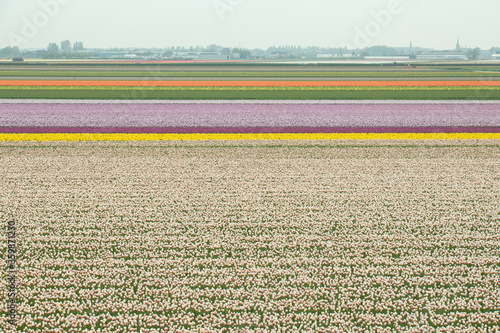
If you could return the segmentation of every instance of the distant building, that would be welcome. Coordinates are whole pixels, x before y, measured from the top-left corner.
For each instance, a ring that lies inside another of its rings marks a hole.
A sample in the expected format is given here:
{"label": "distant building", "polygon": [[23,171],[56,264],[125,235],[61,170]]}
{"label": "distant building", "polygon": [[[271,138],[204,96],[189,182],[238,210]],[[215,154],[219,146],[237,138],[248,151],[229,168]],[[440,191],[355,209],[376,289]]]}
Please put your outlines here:
{"label": "distant building", "polygon": [[489,50],[481,50],[480,54],[479,54],[477,59],[480,60],[489,60],[494,59],[493,56],[493,52]]}
{"label": "distant building", "polygon": [[427,52],[420,54],[419,53],[416,57],[417,60],[467,60],[466,54],[459,52],[437,51],[433,51],[431,52]]}
{"label": "distant building", "polygon": [[11,59],[13,60],[11,61],[17,62],[21,62],[25,60],[21,57],[15,57]]}
{"label": "distant building", "polygon": [[294,53],[291,51],[274,51],[272,52],[271,53],[271,58],[285,59],[286,58],[292,58],[294,57]]}
{"label": "distant building", "polygon": [[231,57],[230,53],[225,53],[219,52],[221,53],[216,52],[210,53],[212,52],[200,52],[195,60],[229,60],[232,58]]}
{"label": "distant building", "polygon": [[362,56],[359,54],[345,53],[343,54],[317,54],[317,58],[323,58],[321,59],[330,58],[356,58]]}
{"label": "distant building", "polygon": [[392,61],[397,60],[401,61],[402,60],[409,60],[410,58],[410,56],[365,56],[364,59],[367,60],[390,60]]}
{"label": "distant building", "polygon": [[129,54],[128,52],[122,52],[118,51],[114,52],[106,51],[95,51],[94,53],[97,58],[122,58]]}
{"label": "distant building", "polygon": [[[173,52],[173,57],[178,58],[194,60],[230,60],[236,58],[236,55],[234,55],[228,52]],[[239,58],[239,54],[237,54],[238,59]]]}

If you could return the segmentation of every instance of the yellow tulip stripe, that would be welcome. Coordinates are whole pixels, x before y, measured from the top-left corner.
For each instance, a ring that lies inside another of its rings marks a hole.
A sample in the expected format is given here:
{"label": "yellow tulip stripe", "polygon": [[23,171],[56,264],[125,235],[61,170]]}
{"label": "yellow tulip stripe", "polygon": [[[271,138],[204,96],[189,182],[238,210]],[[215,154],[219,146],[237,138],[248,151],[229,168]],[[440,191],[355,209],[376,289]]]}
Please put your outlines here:
{"label": "yellow tulip stripe", "polygon": [[0,141],[198,141],[205,140],[209,141],[214,140],[483,140],[500,140],[500,133],[207,133],[200,133],[178,134],[173,133],[165,134],[143,133],[139,134],[121,133],[102,134],[98,133],[0,133]]}

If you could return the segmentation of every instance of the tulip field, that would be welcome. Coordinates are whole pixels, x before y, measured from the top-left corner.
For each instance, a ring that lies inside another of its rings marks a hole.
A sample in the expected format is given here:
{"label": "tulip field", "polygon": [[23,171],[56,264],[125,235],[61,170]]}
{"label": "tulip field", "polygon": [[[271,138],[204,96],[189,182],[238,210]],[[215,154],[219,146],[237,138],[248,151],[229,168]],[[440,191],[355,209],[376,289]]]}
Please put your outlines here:
{"label": "tulip field", "polygon": [[428,332],[500,332],[500,82],[495,75],[477,77],[469,67],[406,69],[296,67],[293,71],[275,67],[223,67],[163,67],[158,79],[139,80],[146,70],[140,66],[72,65],[66,69],[61,65],[16,65],[16,69],[0,64],[0,289],[0,332]]}
{"label": "tulip field", "polygon": [[20,247],[19,326],[23,332],[57,331],[84,332],[258,331],[303,331],[344,332],[384,331],[493,331],[500,321],[500,222],[499,211],[500,148],[495,141],[418,142],[352,141],[315,143],[308,141],[239,143],[146,142],[130,143],[2,143],[1,165],[3,202],[2,219],[8,214],[18,217]]}

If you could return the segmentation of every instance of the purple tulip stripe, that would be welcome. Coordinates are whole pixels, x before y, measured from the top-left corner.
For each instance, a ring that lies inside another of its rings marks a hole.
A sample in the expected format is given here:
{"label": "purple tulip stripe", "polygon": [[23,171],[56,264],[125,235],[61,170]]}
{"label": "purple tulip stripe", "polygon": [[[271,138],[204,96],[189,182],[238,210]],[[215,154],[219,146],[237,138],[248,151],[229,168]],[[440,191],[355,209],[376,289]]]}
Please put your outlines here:
{"label": "purple tulip stripe", "polygon": [[439,131],[459,127],[463,131],[475,131],[477,127],[493,131],[500,126],[500,103],[484,104],[452,104],[400,104],[388,102],[384,104],[324,104],[314,105],[305,103],[281,104],[260,104],[198,103],[187,104],[151,103],[117,104],[104,103],[52,104],[0,103],[0,126],[4,131],[10,128],[14,131],[22,127],[29,131],[35,131],[37,127],[50,128],[57,132],[62,128],[73,131],[130,131],[139,130],[148,132],[173,133],[169,131],[212,131],[216,128],[225,132],[240,131],[260,131],[264,128],[279,132],[283,129],[296,128],[298,132],[305,128],[331,131],[337,129],[341,131],[351,128],[399,128],[403,130],[419,128],[435,128]]}

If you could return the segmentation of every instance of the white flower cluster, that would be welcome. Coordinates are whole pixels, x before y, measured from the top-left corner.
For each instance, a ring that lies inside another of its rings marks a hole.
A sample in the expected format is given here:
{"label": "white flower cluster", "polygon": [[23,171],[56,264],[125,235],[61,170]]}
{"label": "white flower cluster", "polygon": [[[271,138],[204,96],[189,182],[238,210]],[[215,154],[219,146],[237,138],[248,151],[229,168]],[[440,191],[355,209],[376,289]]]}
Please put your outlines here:
{"label": "white flower cluster", "polygon": [[[497,145],[378,145],[370,142],[356,145],[333,144],[292,146],[257,144],[251,146],[225,145],[161,146],[153,143],[140,145],[79,143],[40,145],[5,145],[0,148],[0,183],[1,221],[8,214],[17,216],[19,245],[18,326],[24,332],[222,332],[226,331],[295,332],[495,332],[500,322],[500,150]],[[8,327],[5,316],[0,316],[0,327]]]}

